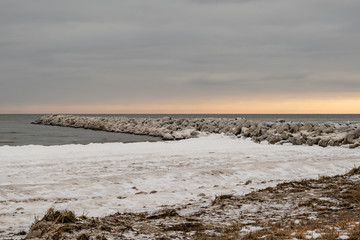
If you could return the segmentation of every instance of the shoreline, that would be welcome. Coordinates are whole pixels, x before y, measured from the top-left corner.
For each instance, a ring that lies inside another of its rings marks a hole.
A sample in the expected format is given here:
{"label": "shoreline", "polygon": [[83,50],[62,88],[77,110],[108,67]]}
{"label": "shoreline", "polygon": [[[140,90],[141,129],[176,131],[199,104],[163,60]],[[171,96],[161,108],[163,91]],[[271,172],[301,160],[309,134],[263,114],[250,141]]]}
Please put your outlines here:
{"label": "shoreline", "polygon": [[116,117],[97,117],[64,115],[45,115],[34,121],[33,124],[52,125],[57,126],[88,129],[111,132],[127,133],[139,135],[146,135],[160,137],[164,140],[178,140],[198,137],[200,132],[210,133],[223,133],[226,135],[235,136],[243,138],[249,138],[253,141],[258,143],[266,141],[271,144],[276,144],[311,145],[318,145],[323,147],[332,146],[341,146],[345,145],[351,148],[356,148],[360,146],[360,124],[354,123],[338,123],[328,122],[324,123],[310,122],[287,122],[282,119],[273,122],[257,121],[253,121],[241,118],[230,119],[208,118],[186,118],[172,119],[171,117],[155,118],[138,118]]}
{"label": "shoreline", "polygon": [[[55,239],[75,239],[82,237],[76,229],[85,229],[101,216],[96,229],[90,233],[100,233],[106,238],[105,232],[123,234],[131,240],[143,235],[151,239],[158,237],[178,237],[192,239],[195,233],[200,231],[199,239],[210,237],[236,237],[251,229],[255,231],[245,233],[242,237],[255,233],[271,236],[269,232],[263,233],[267,228],[282,232],[286,228],[295,224],[291,219],[278,219],[270,225],[255,226],[250,222],[234,224],[231,214],[240,210],[247,216],[251,204],[257,207],[258,211],[252,213],[256,223],[265,217],[282,217],[282,210],[292,214],[293,208],[283,209],[280,205],[288,206],[295,202],[298,208],[308,207],[298,217],[319,206],[326,205],[319,210],[324,215],[323,209],[337,210],[338,205],[324,200],[324,196],[314,195],[329,188],[341,196],[342,186],[349,186],[348,192],[356,194],[360,175],[356,169],[347,182],[340,182],[347,176],[322,177],[316,181],[330,180],[326,188],[314,184],[313,180],[298,180],[313,178],[317,176],[332,176],[358,165],[359,153],[357,149],[349,150],[344,148],[295,146],[290,142],[271,144],[255,144],[253,137],[231,134],[233,122],[242,123],[242,130],[265,125],[242,119],[212,119],[212,123],[208,125],[207,119],[196,119],[201,125],[195,127],[196,134],[190,135],[189,140],[147,143],[95,145],[89,146],[59,146],[51,148],[40,146],[32,146],[28,148],[2,150],[1,155],[10,159],[2,159],[5,174],[0,175],[4,184],[5,201],[1,201],[5,223],[7,219],[14,223],[18,217],[27,224],[29,215],[35,207],[39,210],[36,215],[41,216],[48,207],[72,210],[79,214],[79,209],[94,209],[94,218],[81,219],[86,223],[78,227],[78,221],[69,224],[76,224],[70,226],[59,225],[54,219],[39,223],[45,226],[56,226],[56,229],[41,230],[41,235],[48,233]],[[74,119],[70,124],[87,123],[86,127],[98,128],[119,127],[118,119],[84,118],[81,123],[75,116],[52,116],[51,119],[60,119],[60,122],[51,120],[48,125],[62,124],[62,120]],[[218,123],[218,128],[230,130],[221,135],[215,134],[197,139],[198,135],[202,136],[203,128],[210,127],[214,123]],[[178,119],[166,119],[165,124],[159,119],[154,120],[160,127],[153,126],[156,131],[165,128],[174,132],[171,127],[176,127]],[[359,125],[334,126],[333,136],[344,130],[343,135],[354,134]],[[286,126],[294,126],[298,124],[280,121],[265,126],[270,127],[265,134],[272,136],[268,131],[277,131]],[[305,136],[320,129],[312,125],[298,123],[302,126],[297,130]],[[125,221],[127,225],[110,225],[117,228],[113,231],[109,231],[108,224],[111,219]],[[344,205],[339,207],[345,215],[358,205]],[[58,236],[58,229],[68,229],[69,237]],[[296,187],[300,187],[297,196],[290,201],[288,197]],[[297,229],[299,236],[308,236],[300,231],[315,231],[309,227]],[[354,218],[352,223],[347,226],[348,232],[357,226]],[[117,209],[118,214],[105,214],[106,209]],[[278,229],[272,227],[286,221],[290,224]],[[230,232],[229,227],[234,230],[233,235],[223,235],[225,230]],[[279,186],[286,186],[287,194],[283,195]],[[320,224],[302,218],[305,224]],[[189,129],[185,128],[174,128],[175,132]],[[10,194],[14,197],[6,201],[6,194]],[[300,129],[307,126],[313,126],[312,130]],[[283,135],[288,133],[295,135],[289,130],[283,130]],[[228,208],[230,214],[221,215]],[[134,129],[130,123],[126,129]],[[329,222],[327,226],[338,227],[333,224]],[[214,222],[211,226],[207,225],[207,221]],[[83,237],[91,236],[87,231]],[[141,125],[144,130],[149,126]],[[273,206],[274,201],[281,201]],[[276,197],[275,191],[282,199]],[[26,186],[30,178],[31,184]],[[143,211],[137,212],[143,206]],[[167,201],[159,203],[161,199]],[[308,199],[303,198],[304,193]],[[194,221],[198,217],[203,218]],[[269,200],[268,204],[262,205]],[[312,218],[311,214],[306,216]]]}
{"label": "shoreline", "polygon": [[35,221],[25,239],[36,239],[40,237],[48,239],[91,239],[138,239],[214,239],[295,239],[360,239],[360,217],[357,213],[360,209],[359,197],[360,193],[358,182],[360,178],[360,168],[355,168],[345,174],[328,177],[323,177],[286,182],[241,196],[229,194],[216,196],[211,200],[161,209],[157,211],[136,213],[137,212],[117,213],[100,218],[90,218],[86,216],[77,216],[69,210],[57,211],[51,207],[42,218]]}
{"label": "shoreline", "polygon": [[218,134],[178,141],[124,144],[120,143],[106,144],[53,146],[31,146],[24,148],[0,148],[0,160],[3,170],[0,174],[2,185],[0,204],[0,237],[7,236],[2,230],[28,230],[29,224],[33,221],[34,215],[41,216],[51,207],[58,209],[70,209],[80,215],[85,212],[88,216],[101,217],[116,212],[154,211],[163,206],[173,207],[179,204],[191,204],[197,201],[211,201],[216,196],[227,194],[242,195],[257,189],[272,187],[281,182],[316,177],[320,175],[332,176],[347,171],[359,163],[359,153],[357,149],[348,149],[340,147],[328,147],[257,144],[251,141]]}

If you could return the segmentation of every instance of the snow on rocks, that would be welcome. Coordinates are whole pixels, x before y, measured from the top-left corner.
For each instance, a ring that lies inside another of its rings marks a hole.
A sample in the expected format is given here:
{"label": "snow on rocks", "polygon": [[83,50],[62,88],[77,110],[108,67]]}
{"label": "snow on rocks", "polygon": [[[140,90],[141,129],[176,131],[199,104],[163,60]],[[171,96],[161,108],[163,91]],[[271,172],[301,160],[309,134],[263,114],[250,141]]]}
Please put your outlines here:
{"label": "snow on rocks", "polygon": [[171,117],[155,118],[138,118],[116,117],[92,117],[65,115],[47,115],[41,117],[32,123],[36,124],[40,124],[79,128],[144,135],[156,136],[161,137],[165,140],[177,140],[190,138],[198,136],[199,132],[214,133],[223,133],[227,135],[235,135],[239,137],[251,138],[255,142],[267,141],[271,144],[282,144],[289,143],[295,145],[318,145],[324,147],[346,145],[350,148],[356,148],[360,146],[360,125],[348,122],[344,123],[290,122],[280,119],[275,122],[253,121],[244,119],[210,118],[202,119],[198,118],[178,119],[172,119]]}

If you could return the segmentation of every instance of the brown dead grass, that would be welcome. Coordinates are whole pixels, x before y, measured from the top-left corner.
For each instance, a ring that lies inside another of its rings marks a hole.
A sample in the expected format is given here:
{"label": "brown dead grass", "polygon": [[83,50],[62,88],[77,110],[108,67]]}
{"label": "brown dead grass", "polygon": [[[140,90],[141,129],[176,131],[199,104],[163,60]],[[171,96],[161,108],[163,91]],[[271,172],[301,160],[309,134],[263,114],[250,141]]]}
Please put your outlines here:
{"label": "brown dead grass", "polygon": [[219,195],[214,197],[216,198],[212,201],[212,205],[219,205],[223,204],[224,200],[229,199],[231,199],[233,195],[234,194],[223,194],[225,195]]}
{"label": "brown dead grass", "polygon": [[74,223],[78,220],[77,219],[74,212],[66,210],[60,211],[53,209],[55,208],[50,208],[41,220],[42,221],[49,222],[53,222],[54,224],[59,223]]}

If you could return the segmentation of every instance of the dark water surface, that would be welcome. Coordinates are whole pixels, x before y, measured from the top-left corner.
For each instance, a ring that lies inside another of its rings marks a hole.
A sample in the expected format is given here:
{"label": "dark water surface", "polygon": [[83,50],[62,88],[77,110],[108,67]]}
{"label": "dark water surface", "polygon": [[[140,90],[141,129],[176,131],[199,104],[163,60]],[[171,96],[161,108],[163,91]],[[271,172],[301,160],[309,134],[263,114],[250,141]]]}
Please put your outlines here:
{"label": "dark water surface", "polygon": [[[7,145],[15,146],[24,145],[52,145],[75,144],[101,143],[112,142],[122,142],[127,143],[131,142],[162,141],[157,137],[133,135],[129,134],[105,132],[82,129],[39,125],[34,125],[30,123],[43,115],[29,114],[24,115],[20,114],[10,115],[0,114],[0,146]],[[160,118],[158,117],[170,116],[174,118],[235,118],[244,117],[251,120],[274,121],[278,119],[284,119],[288,121],[299,121],[303,122],[307,121],[318,122],[353,122],[360,123],[360,114],[272,114],[121,114],[105,115],[87,114],[86,116],[124,116],[134,118],[141,117]]]}
{"label": "dark water surface", "polygon": [[55,126],[35,125],[30,123],[43,115],[0,115],[0,146],[7,145],[13,146],[28,145],[46,145],[44,146],[53,145],[76,144],[103,143],[112,142],[120,142],[127,143],[134,142],[157,141],[161,141],[161,138],[148,136],[142,136],[130,134],[99,131],[85,129],[62,127]]}

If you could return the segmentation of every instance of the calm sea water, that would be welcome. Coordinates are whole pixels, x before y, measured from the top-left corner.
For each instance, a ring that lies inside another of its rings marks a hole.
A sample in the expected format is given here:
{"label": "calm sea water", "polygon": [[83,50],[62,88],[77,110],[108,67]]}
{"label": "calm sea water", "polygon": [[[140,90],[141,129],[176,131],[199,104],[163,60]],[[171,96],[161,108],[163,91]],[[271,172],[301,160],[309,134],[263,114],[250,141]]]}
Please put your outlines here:
{"label": "calm sea water", "polygon": [[[14,115],[0,115],[0,146],[8,145],[15,146],[28,145],[32,144],[37,145],[52,145],[75,144],[101,143],[112,142],[122,142],[127,143],[132,142],[161,141],[161,139],[156,137],[132,135],[130,134],[116,133],[70,128],[50,126],[36,125],[30,123],[42,115],[29,114],[25,115],[18,114]],[[333,122],[353,122],[360,123],[360,114],[352,114],[348,115],[344,114],[283,114],[150,114],[129,114],[107,115],[93,115],[83,115],[86,116],[124,116],[133,118],[144,117],[157,118],[159,117],[170,116],[174,118],[205,118],[209,117],[220,118],[235,118],[244,117],[250,120],[255,120],[274,121],[278,119],[284,119],[288,121],[292,121]]]}
{"label": "calm sea water", "polygon": [[148,136],[143,136],[128,134],[97,131],[84,129],[61,127],[53,126],[35,125],[30,123],[42,115],[0,115],[0,146],[7,145],[13,146],[28,145],[32,144],[35,145],[47,145],[82,144],[96,143],[117,142],[129,143],[132,142],[161,141],[161,138]]}

